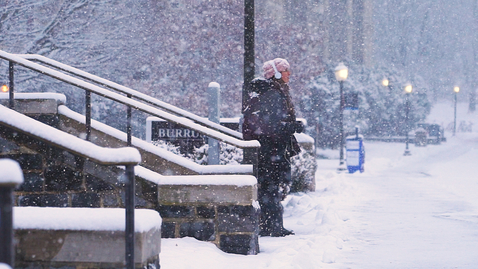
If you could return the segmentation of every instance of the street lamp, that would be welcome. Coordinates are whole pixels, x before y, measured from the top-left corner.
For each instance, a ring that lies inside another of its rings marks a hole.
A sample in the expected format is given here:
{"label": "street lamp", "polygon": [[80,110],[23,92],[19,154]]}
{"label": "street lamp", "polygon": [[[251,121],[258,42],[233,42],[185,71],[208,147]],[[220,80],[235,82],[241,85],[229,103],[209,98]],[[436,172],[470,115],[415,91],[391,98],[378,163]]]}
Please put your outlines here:
{"label": "street lamp", "polygon": [[390,86],[389,85],[389,80],[387,79],[383,79],[382,81],[382,85],[386,87]]}
{"label": "street lamp", "polygon": [[4,92],[5,93],[9,91],[9,87],[6,85],[2,85],[1,88],[1,92]]}
{"label": "street lamp", "polygon": [[411,94],[412,90],[412,85],[409,84],[405,86],[406,100],[406,148],[404,154],[404,156],[410,156],[411,154],[409,148],[409,116],[410,104],[409,95]]}
{"label": "street lamp", "polygon": [[455,86],[454,89],[455,94],[454,99],[454,123],[453,136],[455,136],[456,132],[456,123],[457,107],[457,94],[459,93],[460,89],[458,86]]}
{"label": "street lamp", "polygon": [[339,124],[340,132],[339,130],[340,142],[340,161],[338,169],[339,171],[343,171],[347,169],[346,168],[344,162],[344,151],[343,153],[344,145],[344,136],[343,115],[345,104],[345,100],[343,90],[343,82],[347,79],[348,75],[348,69],[343,63],[339,63],[339,64],[335,69],[335,76],[340,85],[340,111]]}
{"label": "street lamp", "polygon": [[384,78],[381,83],[382,83],[382,86],[387,87],[391,92],[392,88],[392,87],[389,80],[386,78]]}

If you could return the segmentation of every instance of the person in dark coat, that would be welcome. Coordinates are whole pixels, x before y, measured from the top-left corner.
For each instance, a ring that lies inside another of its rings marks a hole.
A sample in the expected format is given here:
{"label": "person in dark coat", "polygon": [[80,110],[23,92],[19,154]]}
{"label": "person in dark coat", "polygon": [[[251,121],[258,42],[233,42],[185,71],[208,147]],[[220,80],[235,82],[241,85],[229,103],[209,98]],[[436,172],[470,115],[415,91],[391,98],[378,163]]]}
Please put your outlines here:
{"label": "person in dark coat", "polygon": [[[257,118],[252,131],[252,139],[258,140],[261,145],[258,160],[258,198],[261,209],[260,236],[283,236],[295,234],[283,227],[283,208],[281,204],[283,196],[279,186],[291,183],[291,171],[290,158],[301,151],[294,136],[294,132],[302,132],[303,126],[300,122],[296,122],[295,110],[289,91],[290,65],[285,59],[277,58],[270,61],[265,62],[263,66],[264,82],[269,87],[263,87],[261,92],[253,91],[250,96],[256,99],[253,107],[246,107],[246,109],[254,109],[253,114]],[[243,124],[243,134],[248,127]]]}

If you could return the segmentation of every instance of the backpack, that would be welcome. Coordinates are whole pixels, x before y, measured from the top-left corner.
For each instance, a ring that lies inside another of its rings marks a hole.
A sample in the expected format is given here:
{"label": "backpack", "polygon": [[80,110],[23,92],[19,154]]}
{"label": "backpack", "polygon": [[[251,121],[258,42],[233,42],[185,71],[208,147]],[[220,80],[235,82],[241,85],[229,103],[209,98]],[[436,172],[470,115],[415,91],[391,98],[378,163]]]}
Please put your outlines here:
{"label": "backpack", "polygon": [[263,126],[262,120],[260,114],[260,98],[261,94],[271,89],[270,81],[263,78],[256,78],[250,82],[249,87],[249,97],[246,102],[246,106],[244,110],[243,115],[242,132],[244,140],[256,140],[261,133],[261,126]]}

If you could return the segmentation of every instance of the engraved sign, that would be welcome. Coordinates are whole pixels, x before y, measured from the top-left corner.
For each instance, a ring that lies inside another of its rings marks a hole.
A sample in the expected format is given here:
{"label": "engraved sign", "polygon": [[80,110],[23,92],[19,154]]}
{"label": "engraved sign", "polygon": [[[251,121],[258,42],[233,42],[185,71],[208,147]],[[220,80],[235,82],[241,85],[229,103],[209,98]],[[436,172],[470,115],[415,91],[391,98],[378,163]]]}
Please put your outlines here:
{"label": "engraved sign", "polygon": [[184,154],[188,154],[193,153],[194,148],[198,148],[204,145],[207,141],[207,137],[193,130],[189,129],[177,124],[165,121],[161,119],[154,117],[147,117],[147,141],[151,142],[154,141],[159,141],[161,140],[172,144],[179,147],[180,152]]}

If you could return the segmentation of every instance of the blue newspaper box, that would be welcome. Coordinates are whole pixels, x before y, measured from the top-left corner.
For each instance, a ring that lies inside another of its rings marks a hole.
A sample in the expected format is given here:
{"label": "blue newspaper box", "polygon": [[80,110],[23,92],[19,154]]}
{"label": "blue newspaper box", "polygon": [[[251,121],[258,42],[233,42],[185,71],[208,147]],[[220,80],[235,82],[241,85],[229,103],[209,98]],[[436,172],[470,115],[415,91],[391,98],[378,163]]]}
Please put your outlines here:
{"label": "blue newspaper box", "polygon": [[346,138],[346,158],[347,168],[349,173],[353,173],[357,171],[364,172],[364,168],[365,152],[363,141],[363,136],[357,134],[354,136],[350,136]]}

